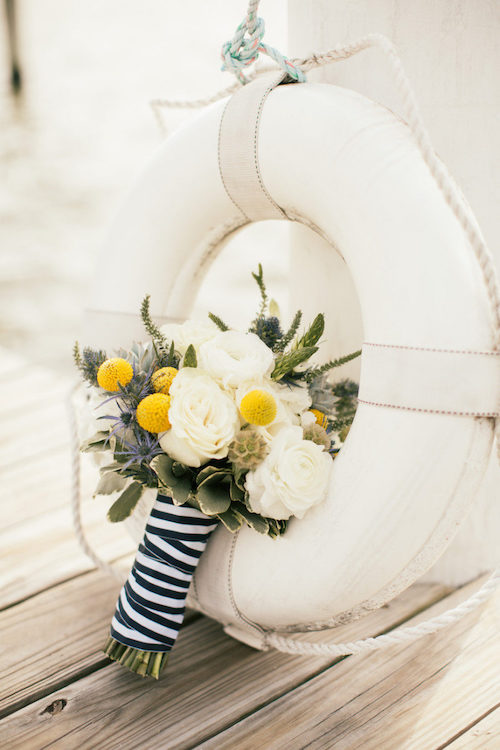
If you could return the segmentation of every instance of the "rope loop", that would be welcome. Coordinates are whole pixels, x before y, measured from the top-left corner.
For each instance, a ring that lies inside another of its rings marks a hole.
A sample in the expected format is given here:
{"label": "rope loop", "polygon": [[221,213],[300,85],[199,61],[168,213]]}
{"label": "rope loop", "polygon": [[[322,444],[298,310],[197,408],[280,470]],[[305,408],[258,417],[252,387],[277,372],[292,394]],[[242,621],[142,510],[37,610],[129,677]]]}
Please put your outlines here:
{"label": "rope loop", "polygon": [[250,81],[243,71],[258,60],[259,52],[268,55],[287,73],[290,78],[298,82],[306,82],[306,77],[302,70],[276,49],[264,43],[265,25],[264,19],[257,15],[257,11],[260,0],[250,0],[246,17],[238,26],[232,39],[224,43],[221,50],[222,70],[234,73],[240,83],[244,85]]}

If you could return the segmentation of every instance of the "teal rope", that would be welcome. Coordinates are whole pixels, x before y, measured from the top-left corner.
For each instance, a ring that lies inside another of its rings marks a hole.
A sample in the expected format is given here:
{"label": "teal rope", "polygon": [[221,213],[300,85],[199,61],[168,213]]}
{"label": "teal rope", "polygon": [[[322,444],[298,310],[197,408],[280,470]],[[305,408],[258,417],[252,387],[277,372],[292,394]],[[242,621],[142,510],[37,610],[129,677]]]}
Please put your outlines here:
{"label": "teal rope", "polygon": [[274,48],[263,42],[265,31],[264,19],[256,15],[260,0],[250,0],[246,17],[238,26],[232,39],[224,43],[221,50],[221,56],[223,61],[222,70],[234,73],[242,85],[249,82],[243,71],[257,60],[260,52],[272,58],[292,79],[301,82],[306,82],[306,77],[302,70],[295,65],[291,60]]}

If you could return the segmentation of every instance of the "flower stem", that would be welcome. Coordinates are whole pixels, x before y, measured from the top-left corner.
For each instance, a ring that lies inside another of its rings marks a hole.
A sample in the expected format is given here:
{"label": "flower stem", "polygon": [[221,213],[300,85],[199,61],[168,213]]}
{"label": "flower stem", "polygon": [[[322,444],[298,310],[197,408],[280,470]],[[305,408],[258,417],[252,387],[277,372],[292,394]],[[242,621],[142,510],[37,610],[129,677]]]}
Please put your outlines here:
{"label": "flower stem", "polygon": [[168,652],[150,652],[128,647],[120,643],[113,638],[109,637],[103,650],[106,655],[112,660],[120,663],[131,671],[143,677],[151,676],[158,680],[168,660]]}

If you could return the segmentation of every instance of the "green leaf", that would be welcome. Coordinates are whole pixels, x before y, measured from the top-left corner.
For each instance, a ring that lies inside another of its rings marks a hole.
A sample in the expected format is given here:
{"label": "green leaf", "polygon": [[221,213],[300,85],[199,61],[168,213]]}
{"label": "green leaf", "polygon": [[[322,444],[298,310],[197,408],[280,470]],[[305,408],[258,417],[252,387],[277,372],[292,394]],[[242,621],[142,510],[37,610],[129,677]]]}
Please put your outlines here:
{"label": "green leaf", "polygon": [[114,462],[101,467],[100,468],[99,470],[101,475],[107,472],[117,472],[121,470],[122,466],[119,462]]}
{"label": "green leaf", "polygon": [[220,482],[226,477],[231,475],[231,471],[229,468],[217,467],[211,467],[204,467],[198,474],[196,479],[198,487],[210,482]]}
{"label": "green leaf", "polygon": [[259,312],[257,317],[263,317],[265,313],[267,306],[267,293],[263,275],[263,269],[261,264],[259,263],[257,273],[252,272],[252,276],[258,285],[261,297],[261,304]]}
{"label": "green leaf", "polygon": [[245,495],[245,490],[241,488],[237,485],[236,481],[232,480],[230,486],[230,494],[232,502],[244,501]]}
{"label": "green leaf", "polygon": [[109,433],[106,431],[99,431],[91,437],[82,442],[80,446],[80,452],[94,452],[103,450],[106,438],[108,438]]}
{"label": "green leaf", "polygon": [[246,478],[247,470],[237,469],[239,470],[235,470],[234,475],[234,481],[239,488],[244,492],[245,490],[245,482]]}
{"label": "green leaf", "polygon": [[196,495],[201,511],[210,516],[224,513],[229,507],[231,503],[228,484],[221,482],[205,482],[198,490]]}
{"label": "green leaf", "polygon": [[174,488],[170,488],[172,499],[175,505],[182,505],[186,503],[192,493],[191,482],[187,476],[183,481],[178,483]]}
{"label": "green leaf", "polygon": [[208,316],[212,321],[220,330],[224,332],[229,330],[229,326],[228,326],[222,321],[220,317],[219,317],[213,313],[209,312]]}
{"label": "green leaf", "polygon": [[246,506],[241,503],[234,503],[232,507],[239,514],[243,517],[248,525],[259,533],[264,534],[268,534],[269,530],[269,524],[266,518],[263,517],[256,513],[254,513],[247,509]]}
{"label": "green leaf", "polygon": [[240,529],[244,521],[243,517],[238,513],[236,512],[230,507],[226,512],[217,514],[217,516],[223,524],[230,532],[234,533]]}
{"label": "green leaf", "polygon": [[285,350],[285,349],[292,340],[297,332],[302,318],[302,313],[299,309],[295,315],[289,329],[277,343],[274,351],[281,352]]}
{"label": "green leaf", "polygon": [[[191,476],[187,468],[182,464],[178,462],[174,462],[169,456],[163,454],[155,457],[151,462],[150,466],[158,477],[160,484],[169,491],[175,504],[180,505],[184,504],[190,496],[192,488]],[[183,469],[182,475],[178,472]]]}
{"label": "green leaf", "polygon": [[325,325],[324,315],[320,313],[316,317],[305,334],[302,337],[299,341],[297,347],[303,347],[314,346],[319,340],[323,334]]}
{"label": "green leaf", "polygon": [[150,467],[156,474],[161,483],[168,487],[170,483],[175,481],[176,478],[172,471],[172,466],[174,462],[170,457],[164,454],[162,454],[152,459],[150,463]]}
{"label": "green leaf", "polygon": [[330,370],[343,365],[356,358],[361,355],[361,349],[354,352],[334,360],[328,362],[319,367],[311,369],[307,374],[306,377],[307,382],[311,382],[318,377]]}
{"label": "green leaf", "polygon": [[274,298],[270,300],[268,310],[270,316],[280,319],[281,315],[279,306],[276,300]]}
{"label": "green leaf", "polygon": [[283,355],[276,361],[275,367],[270,376],[275,380],[279,380],[296,367],[307,360],[317,351],[318,347],[314,346],[310,346],[308,347],[303,347]]}
{"label": "green leaf", "polygon": [[183,477],[188,471],[188,467],[185,465],[177,461],[174,461],[171,467],[171,471],[175,477]]}
{"label": "green leaf", "polygon": [[183,363],[183,367],[187,367],[196,368],[197,366],[197,359],[196,352],[194,347],[191,343],[187,349],[184,356]]}
{"label": "green leaf", "polygon": [[121,476],[114,471],[110,471],[103,473],[99,480],[93,496],[111,494],[122,489],[127,481],[126,477]]}
{"label": "green leaf", "polygon": [[130,515],[134,509],[142,494],[143,490],[143,486],[137,482],[133,482],[119,497],[111,506],[107,514],[108,520],[114,523],[122,521]]}

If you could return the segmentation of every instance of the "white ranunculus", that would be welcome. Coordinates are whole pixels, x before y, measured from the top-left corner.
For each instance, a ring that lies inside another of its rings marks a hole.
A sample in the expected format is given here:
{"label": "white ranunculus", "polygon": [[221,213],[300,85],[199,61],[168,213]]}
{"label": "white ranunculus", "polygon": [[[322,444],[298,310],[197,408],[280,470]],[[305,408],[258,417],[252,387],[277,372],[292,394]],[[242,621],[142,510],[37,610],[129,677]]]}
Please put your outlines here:
{"label": "white ranunculus", "polygon": [[203,370],[196,368],[182,368],[174,379],[170,389],[171,403],[169,414],[171,429],[159,435],[160,444],[163,450],[172,458],[189,466],[198,467],[210,460],[224,458],[227,454],[229,444],[233,439],[239,427],[238,411],[232,398],[220,388],[214,380]]}
{"label": "white ranunculus", "polygon": [[221,385],[225,388],[236,388],[246,381],[258,380],[271,373],[274,367],[274,357],[272,352],[261,340],[256,334],[233,331],[228,331],[220,333],[211,340],[201,345],[199,350],[200,366],[204,369]]}
{"label": "white ranunculus", "polygon": [[299,415],[310,408],[312,402],[306,385],[288,385],[279,382],[275,384],[276,391],[281,402],[288,411],[294,415]]}
{"label": "white ranunculus", "polygon": [[204,321],[188,320],[180,324],[176,323],[167,323],[160,327],[161,332],[171,341],[174,341],[176,350],[183,355],[191,343],[197,352],[200,345],[216,336],[220,330],[210,319]]}
{"label": "white ranunculus", "polygon": [[268,455],[256,470],[248,473],[246,479],[246,488],[249,493],[250,505],[253,511],[268,517],[278,519],[287,519],[292,515],[302,518],[308,509],[325,498],[332,461],[330,455],[324,451],[322,447],[308,440],[303,439],[302,429],[297,426],[285,427],[275,436]]}

